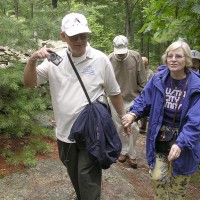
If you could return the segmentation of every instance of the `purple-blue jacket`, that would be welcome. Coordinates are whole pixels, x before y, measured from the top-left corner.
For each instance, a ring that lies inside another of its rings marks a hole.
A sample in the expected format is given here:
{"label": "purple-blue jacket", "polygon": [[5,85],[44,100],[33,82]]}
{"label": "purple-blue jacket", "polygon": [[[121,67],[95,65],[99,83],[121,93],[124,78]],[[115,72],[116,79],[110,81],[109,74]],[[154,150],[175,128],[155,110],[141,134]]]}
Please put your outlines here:
{"label": "purple-blue jacket", "polygon": [[[198,170],[198,166],[200,162],[200,75],[190,70],[188,83],[187,94],[184,100],[184,104],[182,107],[182,111],[180,123],[179,128],[179,135],[175,143],[181,148],[181,154],[179,158],[173,161],[173,175],[186,175],[194,173]],[[149,121],[147,137],[146,146],[146,155],[149,166],[153,169],[155,166],[156,157],[155,144],[156,138],[160,129],[162,125],[164,111],[165,95],[164,85],[166,78],[169,73],[168,67],[153,76],[142,91],[141,95],[134,100],[134,105],[131,106],[130,111],[136,114],[139,119],[145,116],[149,116]]]}

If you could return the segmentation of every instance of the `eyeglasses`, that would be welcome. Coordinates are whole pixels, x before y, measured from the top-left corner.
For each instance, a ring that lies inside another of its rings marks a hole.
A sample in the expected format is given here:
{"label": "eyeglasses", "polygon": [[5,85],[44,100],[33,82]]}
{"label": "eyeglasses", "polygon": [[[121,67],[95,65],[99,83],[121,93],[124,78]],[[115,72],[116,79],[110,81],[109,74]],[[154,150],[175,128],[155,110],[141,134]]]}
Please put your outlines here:
{"label": "eyeglasses", "polygon": [[82,34],[78,34],[73,36],[68,36],[71,41],[77,41],[79,37],[81,40],[84,40],[88,38],[88,34],[86,33],[80,33]]}
{"label": "eyeglasses", "polygon": [[177,54],[175,55],[167,55],[167,59],[172,60],[174,58],[176,59],[174,60],[179,60],[183,58],[184,56]]}

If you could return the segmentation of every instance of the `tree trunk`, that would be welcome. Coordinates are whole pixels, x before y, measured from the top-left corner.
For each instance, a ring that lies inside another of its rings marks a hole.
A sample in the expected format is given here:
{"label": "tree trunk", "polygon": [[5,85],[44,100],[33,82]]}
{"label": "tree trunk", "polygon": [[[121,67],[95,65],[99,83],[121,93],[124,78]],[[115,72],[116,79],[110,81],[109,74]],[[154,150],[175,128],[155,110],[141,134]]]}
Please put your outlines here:
{"label": "tree trunk", "polygon": [[125,0],[125,4],[126,20],[126,29],[125,33],[128,39],[130,44],[132,45],[134,40],[133,26],[131,22],[132,5],[132,1],[130,0]]}
{"label": "tree trunk", "polygon": [[33,14],[34,12],[33,7],[33,3],[31,3],[31,9],[30,7],[31,11],[31,19],[33,19]]}
{"label": "tree trunk", "polygon": [[52,0],[52,5],[53,9],[57,8],[57,0]]}
{"label": "tree trunk", "polygon": [[19,2],[19,0],[14,0],[14,1],[15,15],[18,20],[18,16],[19,10],[18,12],[19,6],[18,8]]}
{"label": "tree trunk", "polygon": [[[140,48],[141,54],[144,55],[145,55],[145,47],[144,43],[145,37],[143,33],[141,33]],[[141,21],[140,19],[141,25],[142,28],[144,24],[144,19],[142,11],[141,14],[141,18],[140,16]],[[143,1],[141,4],[141,7],[143,7]]]}

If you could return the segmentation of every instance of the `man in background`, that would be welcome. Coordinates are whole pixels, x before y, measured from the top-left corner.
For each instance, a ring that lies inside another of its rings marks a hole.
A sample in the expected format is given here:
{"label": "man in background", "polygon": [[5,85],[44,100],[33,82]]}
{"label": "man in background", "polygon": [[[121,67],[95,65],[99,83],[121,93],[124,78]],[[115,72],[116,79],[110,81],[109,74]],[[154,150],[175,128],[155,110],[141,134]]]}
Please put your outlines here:
{"label": "man in background", "polygon": [[[140,93],[147,82],[146,77],[144,65],[143,65],[141,56],[138,52],[128,49],[128,38],[122,35],[119,35],[114,38],[113,43],[114,47],[114,51],[108,56],[112,64],[115,74],[116,79],[121,89],[121,92],[126,110],[128,111],[132,103],[133,99],[137,97]],[[139,128],[137,123],[132,123],[132,136],[128,137],[121,135],[123,128],[121,124],[121,116],[118,115],[111,104],[111,110],[113,119],[116,125],[117,130],[122,143],[122,150],[120,155],[118,161],[122,163],[127,161],[132,168],[137,168],[136,149],[136,143],[137,137],[139,133]]]}
{"label": "man in background", "polygon": [[[145,69],[147,79],[147,83],[150,79],[154,74],[154,73],[150,68],[149,70],[148,63],[148,58],[146,57],[142,57],[143,62]],[[147,121],[148,117],[145,117],[140,120],[141,123],[140,130],[141,135],[142,134],[145,134],[147,131]]]}
{"label": "man in background", "polygon": [[147,76],[147,81],[151,80],[150,79],[154,74],[154,72],[150,69],[149,68],[148,63],[149,65],[148,60],[148,58],[146,57],[142,57],[143,64],[145,68],[146,78]]}
{"label": "man in background", "polygon": [[197,72],[200,73],[200,52],[199,52],[196,50],[191,50],[192,56],[192,62],[193,66],[192,64],[192,69]]}

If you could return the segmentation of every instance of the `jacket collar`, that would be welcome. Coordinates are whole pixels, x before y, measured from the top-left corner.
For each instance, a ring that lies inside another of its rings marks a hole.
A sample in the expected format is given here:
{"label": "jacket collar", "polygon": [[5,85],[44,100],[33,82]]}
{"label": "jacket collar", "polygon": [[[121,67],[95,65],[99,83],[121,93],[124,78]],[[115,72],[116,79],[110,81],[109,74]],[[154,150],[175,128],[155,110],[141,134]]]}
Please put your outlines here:
{"label": "jacket collar", "polygon": [[[191,93],[196,92],[200,92],[200,74],[195,72],[194,71],[190,69],[189,72],[189,82],[188,84],[190,88],[190,91]],[[165,69],[155,74],[154,84],[164,95],[164,83],[166,79],[166,78],[170,72],[168,68]]]}
{"label": "jacket collar", "polygon": [[167,68],[161,71],[156,73],[155,75],[154,84],[162,93],[164,96],[165,91],[164,93],[164,83],[168,74],[169,74],[169,69],[166,67]]}

